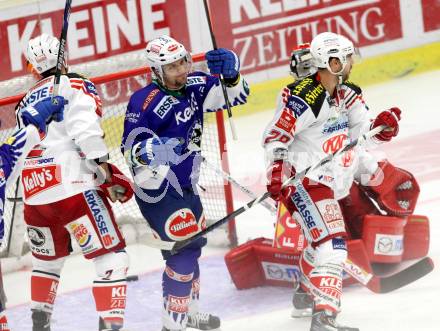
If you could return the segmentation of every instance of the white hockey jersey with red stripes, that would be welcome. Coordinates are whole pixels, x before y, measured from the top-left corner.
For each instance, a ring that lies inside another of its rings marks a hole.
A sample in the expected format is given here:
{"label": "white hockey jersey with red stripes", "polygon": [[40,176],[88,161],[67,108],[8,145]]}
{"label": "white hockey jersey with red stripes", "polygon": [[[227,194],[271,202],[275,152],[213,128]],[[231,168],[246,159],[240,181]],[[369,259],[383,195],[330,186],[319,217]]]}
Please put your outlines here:
{"label": "white hockey jersey with red stripes", "polygon": [[[63,122],[52,122],[48,129],[46,136],[42,137],[41,143],[29,153],[24,163],[24,167],[21,173],[24,200],[28,204],[37,205],[55,202],[96,187],[94,176],[95,168],[87,161],[102,157],[109,153],[104,141],[104,134],[100,124],[100,120],[102,113],[102,105],[94,84],[90,81],[76,74],[61,75],[59,94],[65,98],[68,103],[65,107]],[[40,100],[51,95],[53,87],[53,75],[40,81],[33,87],[28,92],[18,105],[17,111],[30,104],[34,104]]]}
{"label": "white hockey jersey with red stripes", "polygon": [[[263,144],[268,162],[272,158],[273,152],[278,148],[288,150],[289,161],[295,168],[298,173],[340,149],[370,129],[370,113],[362,97],[361,89],[354,84],[348,83],[339,86],[336,95],[330,96],[320,82],[318,73],[286,86],[282,91],[278,101],[275,116],[266,128],[263,137]],[[334,190],[338,197],[347,194],[352,182],[359,160],[354,150],[344,153],[327,164],[309,173],[307,177],[330,187]]]}

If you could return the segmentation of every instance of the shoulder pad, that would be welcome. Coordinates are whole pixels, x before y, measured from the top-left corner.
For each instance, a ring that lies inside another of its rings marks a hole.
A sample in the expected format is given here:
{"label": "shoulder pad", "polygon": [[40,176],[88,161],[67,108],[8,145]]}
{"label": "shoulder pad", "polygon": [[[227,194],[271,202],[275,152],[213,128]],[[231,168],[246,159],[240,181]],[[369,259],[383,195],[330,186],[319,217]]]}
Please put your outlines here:
{"label": "shoulder pad", "polygon": [[81,75],[76,73],[68,73],[67,76],[69,78],[72,88],[79,89],[83,88],[85,93],[88,94],[96,95],[97,97],[98,93],[96,87],[92,81]]}
{"label": "shoulder pad", "polygon": [[350,81],[345,81],[343,85],[345,85],[350,88],[357,94],[362,94],[362,90],[359,86],[354,83]]}
{"label": "shoulder pad", "polygon": [[303,100],[312,110],[316,118],[317,117],[324,101],[326,97],[325,89],[315,77],[315,75],[313,75],[297,81],[287,86],[290,91],[291,95]]}

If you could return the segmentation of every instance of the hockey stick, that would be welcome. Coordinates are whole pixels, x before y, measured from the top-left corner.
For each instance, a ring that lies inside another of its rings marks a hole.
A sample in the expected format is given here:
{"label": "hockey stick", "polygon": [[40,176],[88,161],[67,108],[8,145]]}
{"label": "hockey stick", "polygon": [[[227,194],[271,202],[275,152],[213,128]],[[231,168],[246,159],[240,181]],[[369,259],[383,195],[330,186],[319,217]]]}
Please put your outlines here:
{"label": "hockey stick", "polygon": [[[224,79],[222,74],[221,73],[219,77],[227,110],[228,116],[228,120],[230,125],[232,136],[234,140],[237,140],[237,135],[235,125],[232,118],[232,114],[231,105],[228,96]],[[204,5],[205,13],[207,20],[210,34],[213,47],[213,49],[217,49],[217,45],[215,37],[213,32],[209,9],[207,2],[207,0],[203,0]]]}
{"label": "hockey stick", "polygon": [[[387,293],[405,286],[421,278],[431,272],[434,267],[433,261],[428,257],[426,257],[421,260],[406,268],[396,273],[389,276],[378,276],[370,273],[360,266],[348,259],[347,259],[343,265],[344,270],[361,284],[375,293]],[[142,241],[146,245],[165,250],[172,250],[173,246],[173,242],[168,242],[158,239],[151,235],[150,237],[144,237]],[[241,185],[225,172],[224,172],[208,162],[204,157],[203,162],[218,174],[238,187],[246,193],[255,197],[254,193]],[[379,128],[376,132],[372,131],[367,135],[372,136],[380,131]]]}
{"label": "hockey stick", "polygon": [[364,269],[353,263],[351,260],[347,259],[343,265],[345,271],[360,283],[375,293],[387,293],[405,286],[421,278],[431,272],[434,268],[434,264],[431,258],[427,257],[396,273],[388,276],[379,276],[369,273]]}
{"label": "hockey stick", "polygon": [[[431,272],[434,268],[434,264],[431,258],[426,257],[394,274],[387,276],[380,276],[370,273],[363,268],[348,259],[344,262],[343,267],[345,271],[362,285],[366,287],[374,293],[382,294],[391,292],[418,280]],[[149,238],[142,238],[142,244],[149,245],[147,246],[165,250],[172,250],[174,242],[169,242],[156,239],[151,235]]]}
{"label": "hockey stick", "polygon": [[9,231],[7,242],[7,246],[6,255],[4,256],[9,256],[10,251],[10,247],[12,236],[12,230],[14,226],[15,217],[17,204],[20,200],[17,199],[19,188],[20,183],[20,179],[18,178],[17,177],[16,184],[14,195],[14,200],[12,200],[13,204],[13,206],[11,216],[11,222],[10,226]]}
{"label": "hockey stick", "polygon": [[63,19],[63,24],[60,37],[56,68],[54,82],[52,98],[52,103],[55,104],[59,101],[54,97],[59,95],[59,88],[62,68],[63,66],[65,56],[66,38],[67,38],[68,24],[69,19],[71,10],[71,6],[72,0],[66,0]]}
{"label": "hockey stick", "polygon": [[[376,293],[386,293],[395,290],[415,281],[424,276],[433,270],[433,261],[429,258],[425,258],[393,275],[383,277],[377,276],[368,272],[363,268],[348,259],[346,261],[343,265],[345,271],[361,284]],[[203,157],[203,162],[218,174],[230,182],[252,198],[256,198],[256,194],[241,185],[225,172],[211,164]],[[275,207],[263,200],[262,203],[266,208],[272,212],[276,212],[277,211]]]}
{"label": "hockey stick", "polygon": [[[248,195],[249,197],[254,199],[258,196],[253,192],[239,183],[227,173],[221,169],[217,168],[216,166],[212,164],[203,157],[202,158],[203,162],[217,174],[221,176],[226,180],[239,189],[244,193]],[[275,214],[277,211],[276,207],[266,201],[262,201],[261,204],[273,214]]]}
{"label": "hockey stick", "polygon": [[[266,192],[258,198],[254,199],[238,209],[227,215],[191,237],[181,241],[175,242],[171,250],[171,254],[176,254],[179,250],[212,231],[239,215],[243,213],[257,204],[266,199],[270,196],[270,192]],[[297,181],[303,178],[311,171],[328,163],[336,156],[347,151],[364,142],[383,130],[386,126],[380,126],[371,130],[348,144],[343,148],[329,155],[313,165],[308,167],[287,180],[283,183],[283,187],[288,186]]]}

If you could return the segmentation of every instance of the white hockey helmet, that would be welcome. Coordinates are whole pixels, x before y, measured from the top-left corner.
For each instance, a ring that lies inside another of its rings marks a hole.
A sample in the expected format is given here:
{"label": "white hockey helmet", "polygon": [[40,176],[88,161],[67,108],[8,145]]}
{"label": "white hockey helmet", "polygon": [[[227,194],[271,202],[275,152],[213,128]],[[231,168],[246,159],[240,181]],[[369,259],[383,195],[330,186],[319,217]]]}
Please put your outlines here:
{"label": "white hockey helmet", "polygon": [[[39,36],[29,41],[26,54],[26,58],[29,64],[31,64],[33,69],[39,74],[41,74],[55,67],[56,67],[59,47],[59,41],[57,38],[43,33]],[[65,58],[64,60],[64,66],[66,66]]]}
{"label": "white hockey helmet", "polygon": [[146,49],[146,53],[147,63],[150,67],[155,69],[159,79],[163,82],[163,73],[162,66],[168,64],[172,63],[179,60],[183,58],[187,59],[188,63],[191,63],[191,56],[190,54],[181,43],[178,42],[174,39],[166,35],[164,35],[152,40],[147,44]]}
{"label": "white hockey helmet", "polygon": [[343,36],[330,32],[326,32],[319,34],[312,40],[310,49],[313,59],[315,66],[319,68],[325,68],[332,72],[330,68],[329,63],[331,58],[338,58],[342,64],[342,68],[340,72],[333,74],[340,74],[344,69],[347,63],[347,59],[349,55],[354,55],[355,51],[354,45],[350,40]]}

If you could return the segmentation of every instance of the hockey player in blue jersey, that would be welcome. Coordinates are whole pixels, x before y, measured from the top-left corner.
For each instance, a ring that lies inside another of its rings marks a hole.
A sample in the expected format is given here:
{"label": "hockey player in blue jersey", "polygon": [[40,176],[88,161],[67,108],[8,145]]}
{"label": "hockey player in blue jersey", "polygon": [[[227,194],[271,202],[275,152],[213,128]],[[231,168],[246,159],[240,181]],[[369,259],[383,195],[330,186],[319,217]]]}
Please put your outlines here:
{"label": "hockey player in blue jersey", "polygon": [[[129,102],[125,118],[122,149],[130,164],[136,185],[136,199],[142,213],[149,224],[162,240],[175,241],[186,239],[205,227],[203,208],[196,188],[201,160],[201,143],[203,128],[203,116],[205,112],[215,112],[226,108],[219,77],[202,72],[191,72],[191,57],[182,44],[167,36],[162,36],[149,42],[146,48],[147,60],[153,74],[153,82],[134,93]],[[217,329],[220,325],[220,318],[207,313],[200,313],[197,308],[199,293],[199,270],[198,259],[201,253],[201,249],[207,242],[203,237],[175,255],[165,251],[161,252],[167,264],[163,276],[163,310],[162,315],[163,331],[184,330],[188,327],[204,330]],[[232,51],[225,49],[218,49],[207,52],[206,58],[211,74],[223,74],[229,98],[233,106],[246,103],[249,92],[248,85],[239,72],[239,59]]]}
{"label": "hockey player in blue jersey", "polygon": [[[59,100],[55,105],[49,96],[37,103],[33,106],[23,109],[20,115],[23,123],[27,126],[17,131],[0,146],[0,246],[3,242],[4,238],[4,224],[3,215],[5,203],[5,194],[7,185],[14,182],[16,176],[20,171],[22,162],[32,148],[40,142],[40,135],[46,132],[48,122],[52,120],[59,121],[63,120],[64,99],[61,97],[55,97]],[[6,317],[4,314],[6,299],[3,288],[3,284],[0,264],[0,330],[9,330]]]}

